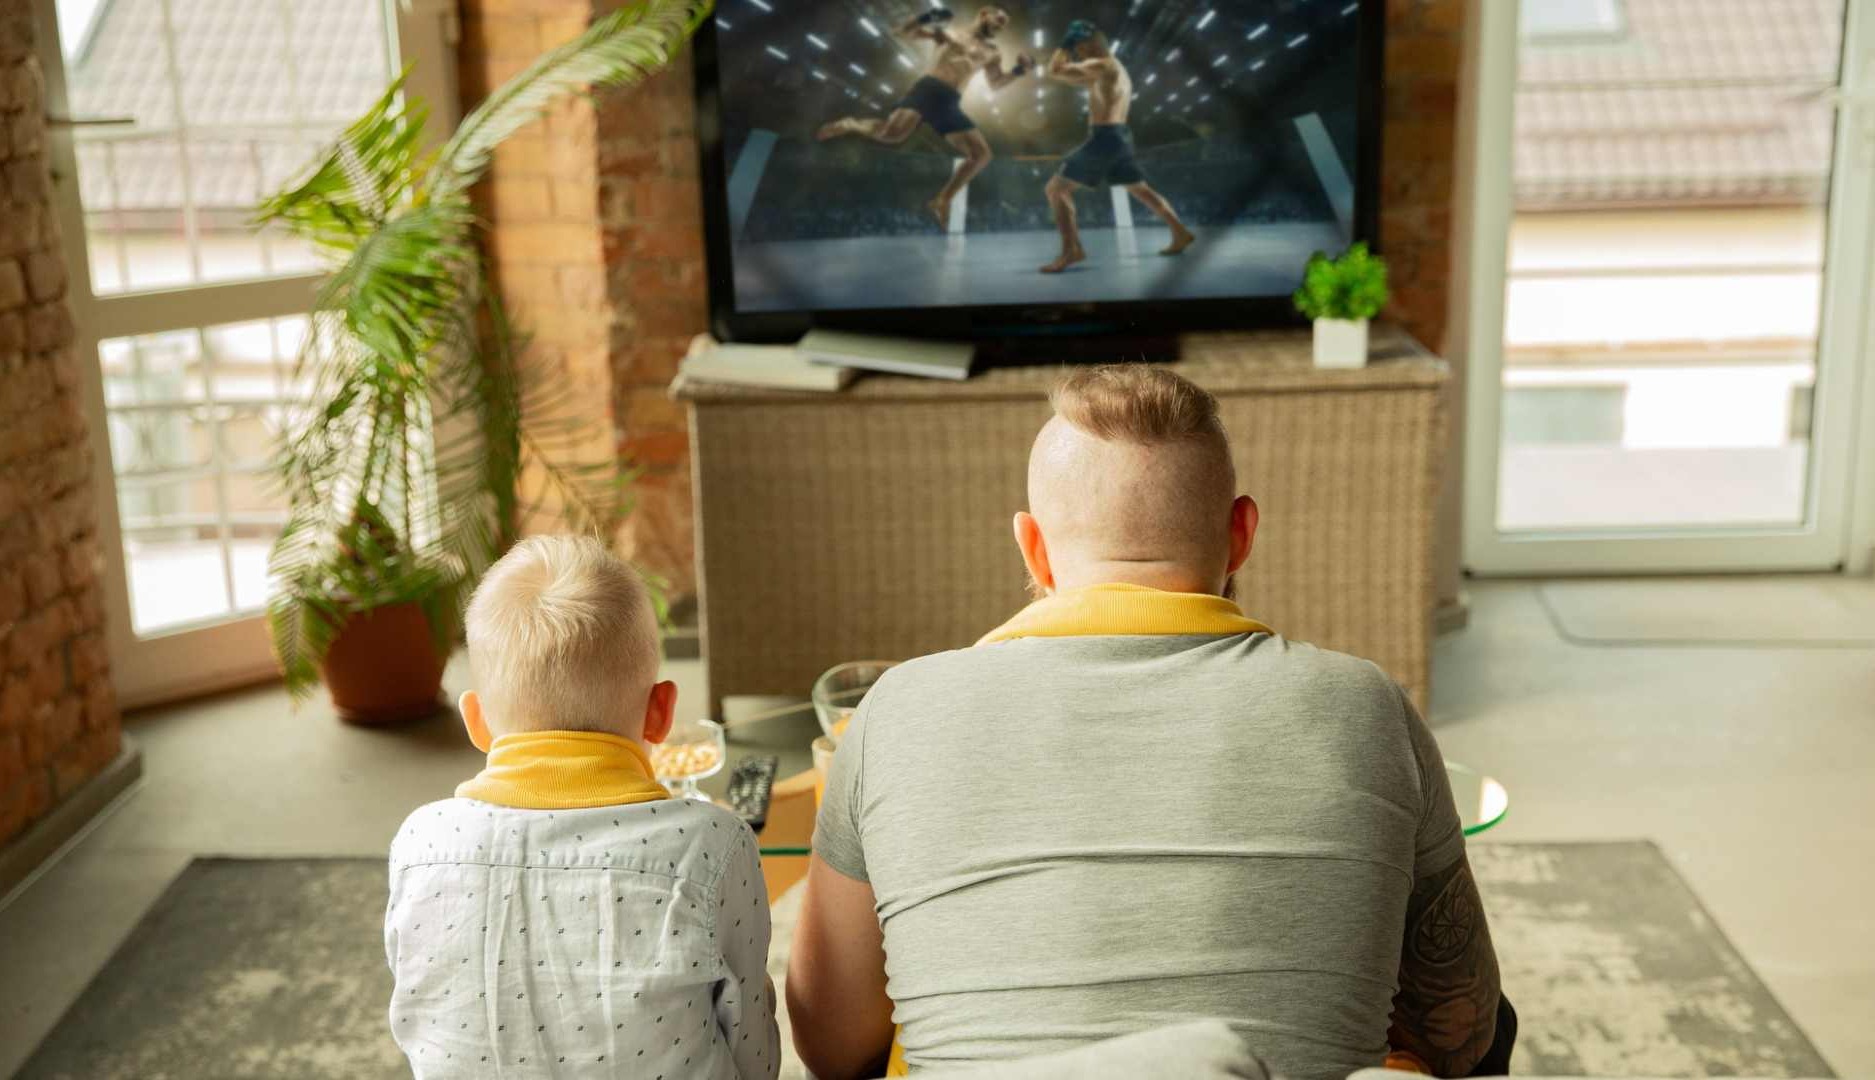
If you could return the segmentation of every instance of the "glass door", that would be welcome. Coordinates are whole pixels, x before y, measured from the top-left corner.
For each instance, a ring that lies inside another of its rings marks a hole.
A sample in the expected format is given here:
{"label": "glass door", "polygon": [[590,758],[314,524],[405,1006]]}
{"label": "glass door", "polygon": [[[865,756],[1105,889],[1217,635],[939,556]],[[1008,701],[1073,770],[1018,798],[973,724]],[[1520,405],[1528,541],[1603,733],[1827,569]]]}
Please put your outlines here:
{"label": "glass door", "polygon": [[285,183],[376,97],[395,71],[400,27],[385,0],[37,0],[42,35],[54,178],[82,356],[94,358],[86,391],[96,462],[109,464],[111,484],[100,484],[100,536],[110,567],[105,575],[114,671],[121,699],[133,705],[267,676],[273,668],[261,619],[268,593],[266,554],[286,515],[267,471],[277,426],[303,387],[291,375],[316,280],[314,255],[303,243],[250,226],[256,201]]}
{"label": "glass door", "polygon": [[1840,565],[1844,552],[1854,416],[1868,293],[1875,110],[1866,100],[1875,62],[1866,0],[1703,0],[1527,0],[1484,7],[1481,70],[1474,310],[1467,490],[1466,564],[1483,572],[1818,569]]}

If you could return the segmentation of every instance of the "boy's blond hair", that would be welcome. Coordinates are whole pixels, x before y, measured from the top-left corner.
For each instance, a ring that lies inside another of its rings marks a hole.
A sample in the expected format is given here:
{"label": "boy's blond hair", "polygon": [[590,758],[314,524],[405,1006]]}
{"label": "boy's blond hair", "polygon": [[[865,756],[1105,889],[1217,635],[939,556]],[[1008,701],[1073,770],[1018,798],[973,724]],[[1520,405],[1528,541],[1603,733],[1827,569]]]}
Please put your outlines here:
{"label": "boy's blond hair", "polygon": [[489,726],[496,734],[534,730],[574,730],[622,733],[636,738],[660,661],[658,626],[647,587],[638,574],[594,538],[579,536],[538,536],[521,541],[491,567],[471,598],[466,623],[469,655]]}

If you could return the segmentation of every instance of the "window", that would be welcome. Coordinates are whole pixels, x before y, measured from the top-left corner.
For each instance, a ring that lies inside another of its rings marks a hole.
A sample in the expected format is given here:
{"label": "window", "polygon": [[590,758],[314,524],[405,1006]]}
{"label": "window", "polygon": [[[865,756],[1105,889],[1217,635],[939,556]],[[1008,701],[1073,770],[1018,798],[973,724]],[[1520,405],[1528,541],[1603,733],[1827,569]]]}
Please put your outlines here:
{"label": "window", "polygon": [[1626,28],[1620,0],[1521,0],[1521,36],[1532,41],[1599,39],[1620,37]]}

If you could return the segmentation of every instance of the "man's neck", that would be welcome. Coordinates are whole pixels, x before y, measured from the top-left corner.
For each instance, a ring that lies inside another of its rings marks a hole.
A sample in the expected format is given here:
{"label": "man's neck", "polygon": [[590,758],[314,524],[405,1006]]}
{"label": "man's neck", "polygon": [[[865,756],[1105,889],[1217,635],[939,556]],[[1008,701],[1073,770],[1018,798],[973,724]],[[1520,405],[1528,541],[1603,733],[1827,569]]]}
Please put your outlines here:
{"label": "man's neck", "polygon": [[1053,590],[1059,592],[1096,585],[1115,584],[1133,585],[1169,592],[1222,595],[1223,582],[1211,579],[1182,565],[1171,563],[1141,562],[1109,562],[1078,569],[1067,575],[1057,574]]}

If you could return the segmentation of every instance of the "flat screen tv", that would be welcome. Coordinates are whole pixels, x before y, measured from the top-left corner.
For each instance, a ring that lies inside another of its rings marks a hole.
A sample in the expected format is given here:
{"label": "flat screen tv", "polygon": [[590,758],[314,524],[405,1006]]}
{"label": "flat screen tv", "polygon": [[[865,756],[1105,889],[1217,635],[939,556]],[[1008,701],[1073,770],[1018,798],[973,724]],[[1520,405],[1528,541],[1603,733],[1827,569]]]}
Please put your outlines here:
{"label": "flat screen tv", "polygon": [[813,326],[964,338],[1057,332],[1159,334],[1199,327],[1270,325],[1295,319],[1288,303],[1309,254],[1373,238],[1377,198],[1384,0],[1017,0],[997,4],[920,0],[723,0],[696,40],[699,129],[714,330],[727,340],[787,340]]}

